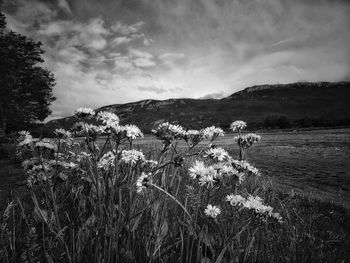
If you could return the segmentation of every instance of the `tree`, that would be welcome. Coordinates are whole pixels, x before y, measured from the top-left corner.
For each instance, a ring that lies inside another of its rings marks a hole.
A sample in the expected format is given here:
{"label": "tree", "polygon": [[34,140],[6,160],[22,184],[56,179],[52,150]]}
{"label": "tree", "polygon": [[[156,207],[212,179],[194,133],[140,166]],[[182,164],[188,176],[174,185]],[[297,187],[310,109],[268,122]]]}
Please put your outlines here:
{"label": "tree", "polygon": [[41,48],[42,42],[36,42],[30,38],[6,29],[6,25],[5,16],[0,13],[0,131],[6,132],[25,128],[38,121],[43,121],[50,113],[49,106],[55,99],[52,93],[52,89],[55,84],[53,73],[37,64],[44,62],[41,56],[44,52]]}

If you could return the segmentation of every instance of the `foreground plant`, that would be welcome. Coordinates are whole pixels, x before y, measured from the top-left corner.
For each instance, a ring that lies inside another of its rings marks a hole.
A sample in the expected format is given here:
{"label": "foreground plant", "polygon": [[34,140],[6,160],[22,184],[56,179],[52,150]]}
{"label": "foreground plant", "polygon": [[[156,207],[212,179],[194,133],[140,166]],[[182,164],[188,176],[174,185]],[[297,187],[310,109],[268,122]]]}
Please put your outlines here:
{"label": "foreground plant", "polygon": [[[239,159],[234,159],[225,149],[212,145],[217,138],[224,135],[223,130],[214,126],[199,130],[187,130],[180,126],[168,123],[161,124],[151,132],[163,145],[154,160],[147,158],[148,154],[134,148],[134,141],[144,135],[136,125],[120,125],[118,116],[109,112],[95,112],[91,109],[81,108],[75,112],[79,122],[74,131],[55,130],[56,139],[36,139],[26,132],[21,132],[18,145],[18,155],[27,174],[27,184],[30,192],[31,200],[26,202],[15,202],[7,209],[15,211],[16,206],[21,207],[22,229],[26,234],[2,236],[17,246],[3,246],[8,259],[19,259],[31,261],[78,262],[137,262],[171,261],[188,262],[212,257],[233,258],[234,251],[215,251],[220,247],[228,247],[234,244],[236,235],[249,231],[255,226],[256,232],[262,224],[266,227],[283,221],[282,217],[269,206],[263,204],[263,199],[246,191],[246,180],[260,175],[259,171],[244,160],[244,150],[260,140],[259,136],[251,134],[243,135],[242,131],[247,125],[241,121],[236,121],[231,126],[233,131],[238,131]],[[243,221],[242,225],[229,229],[225,226],[232,224],[233,215]],[[7,216],[3,221],[2,230],[9,230],[10,222]],[[240,206],[259,215],[258,219],[250,213],[242,213]],[[72,138],[72,132],[81,137]],[[215,241],[221,234],[223,239]],[[252,225],[258,220],[258,224]]]}

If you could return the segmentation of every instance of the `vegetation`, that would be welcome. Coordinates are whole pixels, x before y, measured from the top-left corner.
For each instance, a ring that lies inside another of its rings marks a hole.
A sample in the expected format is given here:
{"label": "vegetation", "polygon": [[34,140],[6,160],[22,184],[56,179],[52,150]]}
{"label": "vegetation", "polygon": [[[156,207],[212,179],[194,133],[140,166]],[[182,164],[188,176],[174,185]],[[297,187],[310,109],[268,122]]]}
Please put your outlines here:
{"label": "vegetation", "polygon": [[[180,126],[163,122],[151,133],[162,142],[162,148],[135,149],[133,141],[142,134],[138,127],[131,125],[120,126],[118,117],[108,112],[96,113],[89,109],[80,109],[75,113],[79,121],[76,132],[84,136],[83,140],[73,139],[70,132],[60,129],[56,131],[56,140],[33,138],[29,133],[21,132],[18,140],[17,157],[23,160],[22,164],[27,174],[28,197],[11,201],[1,216],[1,257],[6,262],[117,262],[318,262],[344,262],[350,257],[346,245],[349,241],[349,212],[345,209],[330,205],[313,204],[292,194],[280,194],[272,190],[268,179],[260,175],[259,171],[244,160],[248,149],[260,140],[259,135],[242,133],[246,125],[243,121],[232,122],[231,129],[237,133],[236,141],[240,150],[232,155],[223,149],[214,145],[216,138],[224,135],[222,130],[213,126],[200,130],[185,130]],[[98,136],[108,134],[105,143],[97,143]],[[184,141],[188,147],[178,148],[180,141]]]}
{"label": "vegetation", "polygon": [[52,93],[52,89],[55,84],[54,75],[48,70],[43,68],[38,64],[43,62],[41,56],[44,52],[41,48],[42,44],[22,35],[6,29],[5,16],[0,12],[0,111],[0,135],[5,132],[14,131],[30,127],[37,121],[43,121],[50,113],[49,106],[54,99]]}

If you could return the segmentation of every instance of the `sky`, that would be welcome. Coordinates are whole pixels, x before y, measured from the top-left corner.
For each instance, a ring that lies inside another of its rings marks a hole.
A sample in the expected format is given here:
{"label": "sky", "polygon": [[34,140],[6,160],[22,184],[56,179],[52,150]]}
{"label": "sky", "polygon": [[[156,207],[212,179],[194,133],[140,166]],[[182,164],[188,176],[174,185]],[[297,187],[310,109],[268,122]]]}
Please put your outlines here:
{"label": "sky", "polygon": [[7,17],[8,28],[42,42],[45,52],[43,65],[54,73],[57,82],[53,92],[57,99],[51,106],[52,114],[47,120],[68,116],[77,108],[82,107],[96,108],[107,105],[131,102],[147,99],[190,98],[222,98],[252,85],[284,83],[303,81],[337,81],[350,80],[350,1],[340,0],[171,0],[0,0],[0,9]]}

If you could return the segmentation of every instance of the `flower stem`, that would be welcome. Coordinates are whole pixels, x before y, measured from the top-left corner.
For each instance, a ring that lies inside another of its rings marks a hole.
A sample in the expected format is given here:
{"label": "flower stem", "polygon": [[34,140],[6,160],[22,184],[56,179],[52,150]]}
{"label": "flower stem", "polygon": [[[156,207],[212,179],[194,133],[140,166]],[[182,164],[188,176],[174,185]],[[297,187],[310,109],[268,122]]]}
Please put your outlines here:
{"label": "flower stem", "polygon": [[151,183],[150,185],[152,186],[158,190],[162,192],[168,196],[178,204],[184,211],[189,217],[191,221],[193,221],[191,216],[185,207],[172,195],[168,192],[156,185]]}

